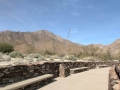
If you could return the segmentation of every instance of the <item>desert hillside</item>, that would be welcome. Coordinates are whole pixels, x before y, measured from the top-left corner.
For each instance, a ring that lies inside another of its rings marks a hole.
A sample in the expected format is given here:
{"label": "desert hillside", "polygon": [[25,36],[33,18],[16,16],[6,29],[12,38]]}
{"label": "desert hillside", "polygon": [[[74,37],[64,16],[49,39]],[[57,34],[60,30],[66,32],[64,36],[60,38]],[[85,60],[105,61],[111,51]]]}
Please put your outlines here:
{"label": "desert hillside", "polygon": [[[39,30],[35,32],[15,32],[8,30],[0,32],[0,42],[8,42],[14,45],[15,49],[15,50],[19,51],[23,53],[31,53],[36,52],[43,53],[47,50],[54,53],[59,55],[66,54],[67,54],[67,50],[69,54],[77,54],[82,52],[83,53],[88,53],[88,55],[93,55],[101,53],[105,53],[118,54],[120,53],[120,39],[117,40],[109,45],[95,44],[86,45],[86,46],[80,44],[74,43],[54,34],[53,33],[46,30]],[[67,49],[67,45],[68,45],[68,49]]]}
{"label": "desert hillside", "polygon": [[83,50],[81,49],[82,45],[73,43],[74,42],[68,41],[64,39],[59,36],[57,36],[54,34],[46,30],[41,30],[34,32],[15,32],[8,30],[7,31],[1,32],[0,33],[0,42],[8,42],[14,45],[15,46],[15,50],[25,53],[39,52],[41,53],[45,51],[46,50],[59,54],[66,54],[67,52],[67,44],[69,47],[68,49],[69,53],[77,53]]}

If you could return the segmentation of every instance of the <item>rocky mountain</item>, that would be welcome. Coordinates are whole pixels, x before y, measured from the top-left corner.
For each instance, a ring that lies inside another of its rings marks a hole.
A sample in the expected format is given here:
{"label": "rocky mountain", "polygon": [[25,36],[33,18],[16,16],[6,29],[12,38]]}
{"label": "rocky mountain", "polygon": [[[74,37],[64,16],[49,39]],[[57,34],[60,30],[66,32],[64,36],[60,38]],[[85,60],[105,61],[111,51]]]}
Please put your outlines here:
{"label": "rocky mountain", "polygon": [[[97,50],[97,52],[102,52],[104,53],[108,51],[108,50],[111,51],[112,54],[115,54],[120,52],[120,39],[116,40],[116,41],[109,45],[96,44],[92,44],[90,45],[84,46],[80,44],[77,44],[62,38],[62,37],[56,35],[46,30],[39,30],[35,32],[15,32],[8,30],[0,32],[0,42],[8,42],[14,45],[15,49],[15,50],[19,51],[23,53],[29,53],[38,52],[43,53],[47,50],[51,52],[53,52],[60,55],[65,54],[67,54],[67,52],[72,54],[72,53],[76,54],[80,52],[83,52],[84,50],[91,52],[90,50],[95,50],[93,51]],[[84,48],[85,47],[87,48]]]}
{"label": "rocky mountain", "polygon": [[120,53],[120,39],[118,39],[111,44],[105,47],[106,50],[110,50],[112,54],[115,54]]}
{"label": "rocky mountain", "polygon": [[[66,54],[68,50],[69,54],[70,53],[77,53],[83,50],[79,47],[82,47],[82,45],[73,43],[74,42],[68,41],[64,39],[59,36],[57,36],[54,34],[46,30],[41,30],[34,32],[15,32],[8,30],[6,31],[0,32],[0,42],[8,42],[14,45],[15,49],[15,50],[25,53],[39,52],[41,53],[45,52],[45,50],[59,54]],[[67,48],[68,45],[68,49]]]}

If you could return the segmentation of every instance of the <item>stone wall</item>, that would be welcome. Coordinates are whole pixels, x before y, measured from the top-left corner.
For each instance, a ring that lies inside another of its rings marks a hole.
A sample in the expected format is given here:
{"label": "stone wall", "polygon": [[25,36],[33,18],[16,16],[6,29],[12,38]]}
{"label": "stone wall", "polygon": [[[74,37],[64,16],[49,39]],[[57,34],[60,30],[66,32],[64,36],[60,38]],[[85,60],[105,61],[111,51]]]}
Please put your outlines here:
{"label": "stone wall", "polygon": [[69,68],[85,67],[90,67],[92,69],[96,67],[96,65],[100,65],[105,64],[110,66],[114,64],[113,62],[46,62],[37,64],[21,65],[9,66],[0,67],[0,84],[4,84],[16,82],[18,81],[27,79],[32,77],[39,76],[45,74],[54,74],[54,77],[59,77],[59,65],[62,64],[66,65]]}
{"label": "stone wall", "polygon": [[108,90],[120,90],[120,81],[117,74],[116,75],[115,65],[111,67],[109,71],[109,81],[107,82],[109,82],[108,86]]}

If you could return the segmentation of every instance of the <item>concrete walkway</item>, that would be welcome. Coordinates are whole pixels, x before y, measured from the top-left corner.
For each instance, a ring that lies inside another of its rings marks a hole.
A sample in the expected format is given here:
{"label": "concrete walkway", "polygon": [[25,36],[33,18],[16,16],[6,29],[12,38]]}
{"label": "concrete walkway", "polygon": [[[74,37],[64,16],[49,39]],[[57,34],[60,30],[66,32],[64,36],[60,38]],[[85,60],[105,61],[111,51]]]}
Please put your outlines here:
{"label": "concrete walkway", "polygon": [[100,69],[94,69],[87,71],[76,74],[73,74],[65,78],[59,77],[55,79],[55,81],[37,90],[107,90],[108,88],[108,74],[109,68],[102,68]]}

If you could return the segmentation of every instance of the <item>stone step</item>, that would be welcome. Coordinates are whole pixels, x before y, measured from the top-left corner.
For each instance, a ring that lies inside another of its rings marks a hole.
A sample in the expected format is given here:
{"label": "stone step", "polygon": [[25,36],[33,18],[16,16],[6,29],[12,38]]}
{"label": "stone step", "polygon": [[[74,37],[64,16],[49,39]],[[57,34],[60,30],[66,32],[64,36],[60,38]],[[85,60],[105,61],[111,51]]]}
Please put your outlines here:
{"label": "stone step", "polygon": [[77,73],[81,71],[85,71],[89,69],[89,67],[79,67],[81,68],[76,68],[70,69],[70,74],[72,74]]}
{"label": "stone step", "polygon": [[51,74],[44,74],[46,75],[39,76],[32,78],[28,79],[15,83],[7,85],[2,85],[0,86],[0,90],[14,90],[18,89],[22,87],[24,87],[31,84],[45,80],[49,78],[53,78],[53,75]]}
{"label": "stone step", "polygon": [[95,67],[101,68],[108,67],[108,65],[98,65]]}

